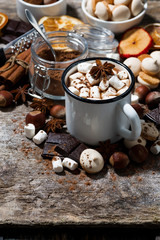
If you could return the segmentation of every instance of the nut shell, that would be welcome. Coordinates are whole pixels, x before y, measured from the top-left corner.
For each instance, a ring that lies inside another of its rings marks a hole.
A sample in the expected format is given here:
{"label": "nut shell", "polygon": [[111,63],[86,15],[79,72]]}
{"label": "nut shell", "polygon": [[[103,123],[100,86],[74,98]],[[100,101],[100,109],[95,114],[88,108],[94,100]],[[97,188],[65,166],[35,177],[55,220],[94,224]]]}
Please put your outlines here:
{"label": "nut shell", "polygon": [[109,160],[110,164],[116,169],[121,169],[126,168],[129,163],[130,162],[128,157],[125,153],[121,152],[116,152],[112,154]]}
{"label": "nut shell", "polygon": [[132,161],[139,163],[141,163],[147,160],[149,153],[146,147],[143,146],[139,144],[138,144],[134,146],[129,150],[129,156]]}
{"label": "nut shell", "polygon": [[50,115],[56,118],[64,118],[65,116],[65,107],[62,105],[54,105],[50,110]]}
{"label": "nut shell", "polygon": [[13,102],[13,96],[9,91],[3,90],[1,91],[0,92],[0,107],[6,107],[10,106]]}
{"label": "nut shell", "polygon": [[156,107],[157,107],[157,106],[160,102],[160,92],[156,91],[151,91],[153,92],[148,93],[145,99],[145,103],[147,104],[150,109],[152,109]]}
{"label": "nut shell", "polygon": [[26,126],[28,123],[32,123],[35,127],[37,129],[43,128],[43,127],[45,124],[45,119],[46,121],[45,117],[44,113],[43,113],[40,111],[31,111],[33,112],[29,112],[26,116]]}

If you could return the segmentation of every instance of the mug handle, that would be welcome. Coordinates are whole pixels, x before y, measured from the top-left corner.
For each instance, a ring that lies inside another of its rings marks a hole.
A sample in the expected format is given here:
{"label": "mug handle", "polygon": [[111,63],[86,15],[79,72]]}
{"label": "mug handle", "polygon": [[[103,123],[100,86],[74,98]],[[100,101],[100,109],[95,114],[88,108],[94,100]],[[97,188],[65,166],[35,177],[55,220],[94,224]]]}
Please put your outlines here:
{"label": "mug handle", "polygon": [[123,111],[123,112],[129,120],[129,121],[131,125],[131,130],[128,129],[122,126],[118,129],[118,134],[124,138],[128,139],[129,140],[135,140],[140,136],[141,132],[141,125],[139,117],[134,109],[130,104],[126,103],[124,104],[118,104],[118,106],[117,106],[119,111]]}

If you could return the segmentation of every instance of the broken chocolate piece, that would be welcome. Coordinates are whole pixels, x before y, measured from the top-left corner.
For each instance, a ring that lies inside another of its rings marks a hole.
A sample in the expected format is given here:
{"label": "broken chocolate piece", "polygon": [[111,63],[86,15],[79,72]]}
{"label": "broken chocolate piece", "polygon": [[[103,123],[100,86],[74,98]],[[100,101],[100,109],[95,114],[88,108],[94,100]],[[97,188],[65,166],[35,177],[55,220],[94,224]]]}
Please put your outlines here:
{"label": "broken chocolate piece", "polygon": [[155,124],[160,125],[160,104],[158,104],[158,107],[152,110],[148,113],[145,115],[145,116],[155,123]]}
{"label": "broken chocolate piece", "polygon": [[31,30],[31,25],[27,23],[23,22],[19,22],[19,23],[16,29],[15,33],[17,36],[21,36],[22,35],[30,30]]}
{"label": "broken chocolate piece", "polygon": [[11,34],[15,35],[15,32],[17,27],[19,23],[19,21],[9,19],[7,24],[4,30],[7,34]]}
{"label": "broken chocolate piece", "polygon": [[88,148],[85,144],[82,143],[70,153],[68,157],[71,157],[69,158],[73,159],[79,163],[80,156],[83,151]]}
{"label": "broken chocolate piece", "polygon": [[67,133],[54,133],[50,132],[48,136],[48,138],[45,143],[42,155],[42,157],[47,158],[51,158],[54,156],[59,154],[61,156],[66,157],[66,156],[71,158],[79,162],[79,158],[82,151],[87,148],[87,146],[69,134]]}

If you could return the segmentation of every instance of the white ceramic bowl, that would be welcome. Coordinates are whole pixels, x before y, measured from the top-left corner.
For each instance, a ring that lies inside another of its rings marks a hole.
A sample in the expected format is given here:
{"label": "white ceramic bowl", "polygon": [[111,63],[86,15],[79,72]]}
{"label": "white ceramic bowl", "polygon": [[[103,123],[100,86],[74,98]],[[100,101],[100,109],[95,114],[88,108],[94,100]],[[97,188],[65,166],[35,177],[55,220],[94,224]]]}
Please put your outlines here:
{"label": "white ceramic bowl", "polygon": [[22,0],[16,0],[17,14],[22,21],[28,22],[28,21],[25,15],[25,9],[26,9],[30,10],[35,17],[37,21],[44,16],[56,16],[65,15],[66,13],[66,0],[59,0],[56,2],[51,4],[43,5],[37,5],[28,3]]}
{"label": "white ceramic bowl", "polygon": [[86,10],[86,6],[87,0],[82,0],[81,6],[84,16],[86,19],[86,20],[90,25],[103,27],[108,29],[116,34],[118,34],[122,33],[128,29],[139,24],[142,20],[146,12],[147,8],[147,0],[145,0],[144,6],[144,10],[138,15],[137,16],[130,19],[129,20],[121,21],[113,22],[115,21],[107,21],[101,20],[89,14]]}

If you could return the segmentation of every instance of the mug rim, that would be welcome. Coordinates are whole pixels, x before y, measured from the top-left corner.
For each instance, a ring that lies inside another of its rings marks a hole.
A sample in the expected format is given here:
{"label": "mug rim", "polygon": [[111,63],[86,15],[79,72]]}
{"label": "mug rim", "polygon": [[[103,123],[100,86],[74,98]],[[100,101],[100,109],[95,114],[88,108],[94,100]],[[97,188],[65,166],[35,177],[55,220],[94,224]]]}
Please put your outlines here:
{"label": "mug rim", "polygon": [[[79,60],[75,62],[74,62],[65,69],[62,75],[61,80],[62,86],[65,92],[75,99],[80,100],[78,101],[94,104],[101,104],[115,102],[120,100],[127,96],[132,90],[135,84],[135,78],[133,73],[129,68],[128,66],[123,63],[122,63],[119,61],[111,58],[101,57],[94,57],[92,58],[88,58]],[[83,98],[74,94],[74,93],[70,91],[66,85],[65,80],[65,78],[68,72],[74,67],[80,63],[83,62],[97,60],[103,60],[107,61],[114,62],[119,65],[126,69],[129,73],[131,78],[131,83],[129,87],[125,92],[120,95],[110,99],[107,99],[95,100]]]}

